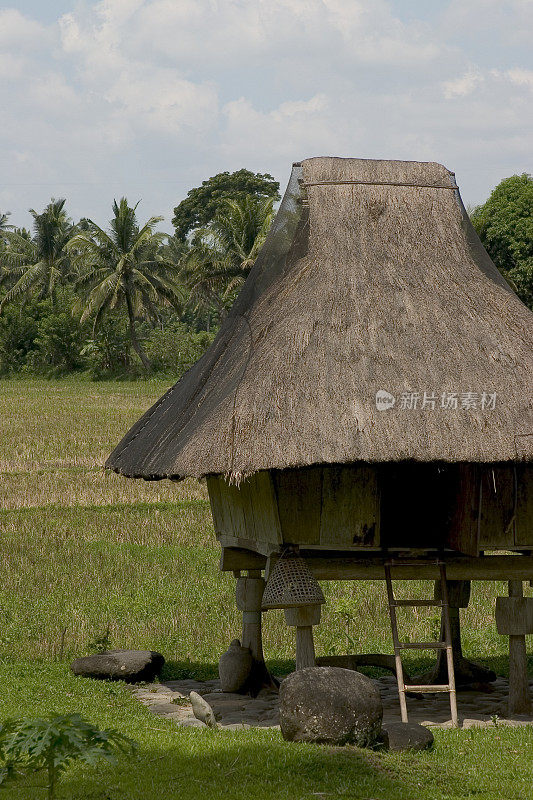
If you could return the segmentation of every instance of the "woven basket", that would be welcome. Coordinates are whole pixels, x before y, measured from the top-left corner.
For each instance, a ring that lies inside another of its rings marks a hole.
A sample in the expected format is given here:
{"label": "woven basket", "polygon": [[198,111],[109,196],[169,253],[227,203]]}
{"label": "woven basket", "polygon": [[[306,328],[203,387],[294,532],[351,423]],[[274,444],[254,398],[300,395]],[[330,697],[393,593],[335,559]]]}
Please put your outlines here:
{"label": "woven basket", "polygon": [[318,583],[310,571],[303,558],[297,555],[290,553],[281,557],[275,565],[269,577],[263,594],[262,605],[263,610],[275,608],[288,608],[310,605],[325,604],[325,598]]}

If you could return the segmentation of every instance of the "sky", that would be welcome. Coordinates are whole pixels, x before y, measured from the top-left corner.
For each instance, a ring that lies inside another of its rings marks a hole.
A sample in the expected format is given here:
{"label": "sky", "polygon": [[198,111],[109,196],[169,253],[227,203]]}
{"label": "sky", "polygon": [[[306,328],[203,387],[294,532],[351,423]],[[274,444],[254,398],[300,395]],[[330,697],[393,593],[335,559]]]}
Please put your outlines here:
{"label": "sky", "polygon": [[12,211],[11,223],[30,226],[29,207],[40,211],[52,197],[65,197],[71,218],[89,217],[105,226],[114,197],[139,202],[139,220],[163,214],[162,229],[171,233],[172,209],[190,189],[218,172],[243,168],[273,174],[285,188],[292,162],[318,155],[437,161],[455,171],[465,205],[482,203],[501,178],[532,170],[533,88],[533,0],[112,0],[94,3],[70,0],[23,0],[0,7],[0,211]]}

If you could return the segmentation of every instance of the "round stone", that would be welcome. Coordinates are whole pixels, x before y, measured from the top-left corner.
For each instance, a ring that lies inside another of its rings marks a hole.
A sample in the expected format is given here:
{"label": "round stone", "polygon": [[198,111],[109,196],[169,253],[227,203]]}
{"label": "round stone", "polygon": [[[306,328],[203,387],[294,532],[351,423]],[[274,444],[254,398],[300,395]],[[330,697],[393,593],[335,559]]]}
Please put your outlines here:
{"label": "round stone", "polygon": [[280,724],[283,737],[289,741],[317,742],[337,745],[352,744],[362,747],[373,745],[380,735],[383,709],[379,691],[372,680],[358,672],[336,667],[313,667],[296,671],[287,677],[280,685]]}

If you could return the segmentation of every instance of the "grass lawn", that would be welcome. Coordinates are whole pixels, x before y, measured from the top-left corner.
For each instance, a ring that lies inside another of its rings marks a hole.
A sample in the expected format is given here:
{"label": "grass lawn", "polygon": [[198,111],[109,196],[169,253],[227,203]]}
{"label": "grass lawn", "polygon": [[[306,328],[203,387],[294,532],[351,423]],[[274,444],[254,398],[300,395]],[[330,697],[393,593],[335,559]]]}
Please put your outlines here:
{"label": "grass lawn", "polygon": [[[0,717],[78,711],[97,724],[115,727],[140,743],[138,758],[92,769],[71,768],[62,782],[60,797],[106,799],[199,798],[316,798],[341,797],[378,799],[533,798],[533,732],[529,729],[438,732],[433,752],[403,756],[286,744],[278,733],[182,730],[152,715],[131,699],[128,687],[73,678],[67,669],[70,659],[91,651],[96,640],[107,637],[111,646],[159,649],[167,657],[166,676],[214,676],[219,655],[239,632],[240,621],[234,605],[234,579],[218,571],[219,550],[214,537],[205,487],[194,481],[180,483],[131,481],[102,472],[101,463],[126,430],[168,386],[160,381],[130,383],[26,380],[0,380],[0,529],[2,550],[0,592]],[[323,584],[328,604],[316,634],[317,654],[392,650],[383,583],[336,583]],[[487,581],[474,585],[473,601],[464,615],[464,651],[505,673],[507,640],[497,636],[493,619],[494,599],[505,587]],[[265,617],[265,653],[275,666],[287,665],[294,653],[293,632],[285,626],[281,612],[269,612]],[[431,609],[405,609],[403,621],[404,635],[421,638],[434,633],[439,621]],[[44,777],[39,775],[3,790],[5,798],[43,798]],[[431,586],[421,583],[404,587],[405,593],[427,594]]]}

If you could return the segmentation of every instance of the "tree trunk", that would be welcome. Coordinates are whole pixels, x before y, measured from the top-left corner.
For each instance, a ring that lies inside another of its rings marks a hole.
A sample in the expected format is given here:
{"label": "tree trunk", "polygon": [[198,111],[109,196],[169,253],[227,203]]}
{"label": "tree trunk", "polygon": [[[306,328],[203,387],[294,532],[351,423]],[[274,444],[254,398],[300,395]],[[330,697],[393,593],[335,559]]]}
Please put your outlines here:
{"label": "tree trunk", "polygon": [[125,292],[129,323],[129,329],[131,345],[136,353],[139,357],[144,367],[147,371],[151,371],[151,364],[143,349],[137,337],[135,329],[135,322],[131,298],[128,292]]}

